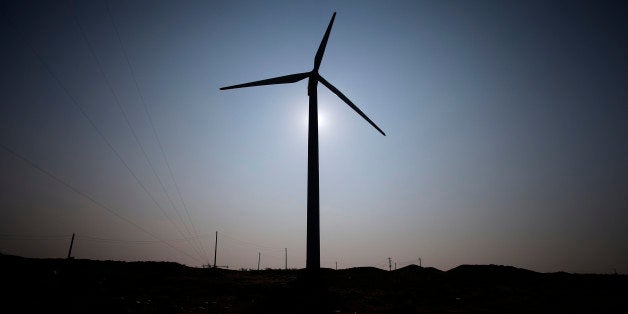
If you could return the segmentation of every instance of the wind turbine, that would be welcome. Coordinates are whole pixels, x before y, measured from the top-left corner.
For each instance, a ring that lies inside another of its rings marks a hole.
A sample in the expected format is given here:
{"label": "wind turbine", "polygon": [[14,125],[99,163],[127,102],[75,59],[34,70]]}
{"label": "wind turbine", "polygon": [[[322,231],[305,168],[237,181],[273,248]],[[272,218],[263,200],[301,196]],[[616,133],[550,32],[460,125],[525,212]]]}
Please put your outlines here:
{"label": "wind turbine", "polygon": [[295,83],[308,77],[309,112],[308,133],[308,172],[307,195],[307,237],[306,270],[316,270],[320,268],[320,236],[319,213],[319,169],[318,136],[317,93],[317,85],[319,81],[340,98],[383,135],[385,136],[385,133],[340,91],[320,75],[318,71],[320,66],[336,13],[334,12],[314,59],[314,66],[313,71],[294,74],[262,80],[219,88],[223,90],[264,85]]}

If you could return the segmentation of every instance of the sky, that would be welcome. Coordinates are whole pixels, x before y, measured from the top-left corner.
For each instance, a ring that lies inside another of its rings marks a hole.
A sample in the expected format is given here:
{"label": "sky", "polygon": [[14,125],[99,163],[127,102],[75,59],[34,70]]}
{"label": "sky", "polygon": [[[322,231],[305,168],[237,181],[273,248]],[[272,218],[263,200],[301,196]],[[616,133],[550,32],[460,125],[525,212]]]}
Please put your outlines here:
{"label": "sky", "polygon": [[72,256],[89,259],[174,261],[192,266],[213,263],[215,231],[218,235],[217,264],[235,269],[256,268],[259,254],[262,268],[284,268],[286,249],[289,268],[305,267],[307,156],[307,82],[221,91],[224,86],[311,70],[316,52],[333,12],[337,14],[319,72],[365,112],[388,136],[381,135],[330,91],[318,84],[319,111],[321,267],[388,266],[388,257],[400,267],[412,263],[447,270],[462,264],[502,264],[544,272],[628,273],[628,11],[624,2],[533,1],[102,1],[3,1],[0,32],[0,253],[32,257],[66,257],[72,233],[76,234]]}

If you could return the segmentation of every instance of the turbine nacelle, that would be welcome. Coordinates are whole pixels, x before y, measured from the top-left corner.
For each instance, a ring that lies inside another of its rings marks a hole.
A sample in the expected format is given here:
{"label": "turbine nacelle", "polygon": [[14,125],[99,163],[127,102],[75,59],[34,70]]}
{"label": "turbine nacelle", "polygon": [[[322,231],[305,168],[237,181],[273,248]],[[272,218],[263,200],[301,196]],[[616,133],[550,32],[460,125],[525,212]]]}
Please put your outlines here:
{"label": "turbine nacelle", "polygon": [[310,96],[314,94],[316,94],[317,90],[316,90],[318,82],[318,73],[313,71],[311,72],[310,73],[308,81],[308,96]]}

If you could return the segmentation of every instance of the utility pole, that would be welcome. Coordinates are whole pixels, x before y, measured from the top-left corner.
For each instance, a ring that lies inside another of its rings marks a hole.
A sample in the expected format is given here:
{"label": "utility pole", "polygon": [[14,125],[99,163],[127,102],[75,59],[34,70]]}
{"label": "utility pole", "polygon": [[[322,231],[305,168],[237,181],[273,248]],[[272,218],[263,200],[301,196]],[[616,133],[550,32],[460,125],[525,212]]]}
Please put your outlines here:
{"label": "utility pole", "polygon": [[335,270],[337,270],[337,266],[338,262],[336,260],[335,265]]}
{"label": "utility pole", "polygon": [[260,268],[261,254],[261,253],[262,252],[258,252],[258,260],[257,269],[259,272]]}
{"label": "utility pole", "polygon": [[422,267],[422,261],[420,257],[419,258],[419,267]]}
{"label": "utility pole", "polygon": [[285,248],[285,268],[287,271],[287,248]]}
{"label": "utility pole", "polygon": [[217,248],[218,233],[216,230],[215,237],[215,242],[214,259],[214,263],[213,267],[216,268],[217,266],[216,262]]}
{"label": "utility pole", "polygon": [[393,270],[392,269],[391,258],[390,257],[388,258],[389,262],[389,271]]}
{"label": "utility pole", "polygon": [[70,245],[69,250],[67,257],[67,259],[71,259],[72,258],[71,256],[75,235],[73,232]]}

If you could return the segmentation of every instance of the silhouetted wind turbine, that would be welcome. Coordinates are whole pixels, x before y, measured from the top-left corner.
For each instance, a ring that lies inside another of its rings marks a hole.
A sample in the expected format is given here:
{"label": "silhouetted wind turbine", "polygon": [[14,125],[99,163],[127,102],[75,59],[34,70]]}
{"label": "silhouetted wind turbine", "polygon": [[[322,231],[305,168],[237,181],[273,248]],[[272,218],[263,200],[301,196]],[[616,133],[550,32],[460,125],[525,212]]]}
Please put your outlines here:
{"label": "silhouetted wind turbine", "polygon": [[321,76],[318,72],[334,20],[336,13],[334,12],[330,22],[315,56],[313,71],[294,74],[262,80],[220,88],[220,90],[266,85],[294,83],[302,80],[308,78],[309,111],[308,140],[308,173],[307,196],[307,241],[306,268],[309,270],[316,270],[320,268],[320,238],[319,215],[319,180],[318,135],[317,96],[317,85],[319,81],[340,98],[383,135],[386,134],[354,104],[343,94],[335,87]]}

